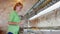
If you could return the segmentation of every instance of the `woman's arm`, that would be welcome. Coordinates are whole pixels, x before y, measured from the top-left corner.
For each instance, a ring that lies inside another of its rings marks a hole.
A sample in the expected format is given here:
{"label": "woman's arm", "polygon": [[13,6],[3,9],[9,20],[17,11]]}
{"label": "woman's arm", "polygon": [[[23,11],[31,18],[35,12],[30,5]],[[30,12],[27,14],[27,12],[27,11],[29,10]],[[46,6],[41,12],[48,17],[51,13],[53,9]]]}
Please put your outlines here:
{"label": "woman's arm", "polygon": [[18,23],[14,22],[8,22],[9,25],[18,25]]}

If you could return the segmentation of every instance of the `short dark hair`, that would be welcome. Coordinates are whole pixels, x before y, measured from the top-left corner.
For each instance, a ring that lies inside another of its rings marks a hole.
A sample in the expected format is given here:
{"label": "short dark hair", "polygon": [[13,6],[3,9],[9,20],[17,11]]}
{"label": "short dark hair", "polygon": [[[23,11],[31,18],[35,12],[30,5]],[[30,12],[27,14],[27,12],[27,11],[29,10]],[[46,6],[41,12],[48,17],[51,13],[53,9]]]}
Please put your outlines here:
{"label": "short dark hair", "polygon": [[21,6],[21,8],[23,8],[23,4],[19,2],[17,3],[16,3],[13,9],[14,9],[15,11],[17,6]]}

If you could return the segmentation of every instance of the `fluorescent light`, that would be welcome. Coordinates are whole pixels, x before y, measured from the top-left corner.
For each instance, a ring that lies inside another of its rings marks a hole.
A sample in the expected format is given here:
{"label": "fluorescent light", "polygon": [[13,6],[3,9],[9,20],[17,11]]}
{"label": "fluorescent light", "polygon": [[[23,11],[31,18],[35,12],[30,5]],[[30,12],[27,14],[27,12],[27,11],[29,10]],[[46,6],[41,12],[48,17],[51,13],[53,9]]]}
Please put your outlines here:
{"label": "fluorescent light", "polygon": [[55,4],[42,11],[40,12],[36,15],[28,19],[31,20],[32,20],[38,17],[40,17],[40,16],[52,11],[53,10],[54,10],[60,7],[60,1]]}

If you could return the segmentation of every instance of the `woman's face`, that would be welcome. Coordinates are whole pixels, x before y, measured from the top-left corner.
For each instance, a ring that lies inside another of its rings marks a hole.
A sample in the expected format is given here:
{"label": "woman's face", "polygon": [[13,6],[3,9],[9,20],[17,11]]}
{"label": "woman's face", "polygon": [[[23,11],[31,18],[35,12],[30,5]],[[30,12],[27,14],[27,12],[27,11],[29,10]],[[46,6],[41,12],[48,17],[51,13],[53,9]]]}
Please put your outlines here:
{"label": "woman's face", "polygon": [[17,6],[16,9],[17,12],[21,11],[22,7],[23,6]]}

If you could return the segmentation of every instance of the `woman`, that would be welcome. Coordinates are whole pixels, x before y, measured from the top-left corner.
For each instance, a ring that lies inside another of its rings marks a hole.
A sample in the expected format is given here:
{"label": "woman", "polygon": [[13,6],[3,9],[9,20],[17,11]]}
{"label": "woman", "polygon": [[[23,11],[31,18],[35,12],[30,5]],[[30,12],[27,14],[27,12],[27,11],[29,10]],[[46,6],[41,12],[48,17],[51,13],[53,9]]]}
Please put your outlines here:
{"label": "woman", "polygon": [[23,7],[23,5],[19,2],[15,4],[17,5],[14,6],[14,10],[10,13],[9,18],[8,25],[9,23],[8,30],[8,34],[18,34],[19,29],[19,25],[18,24],[20,23],[21,19],[18,15],[17,13],[20,12]]}

